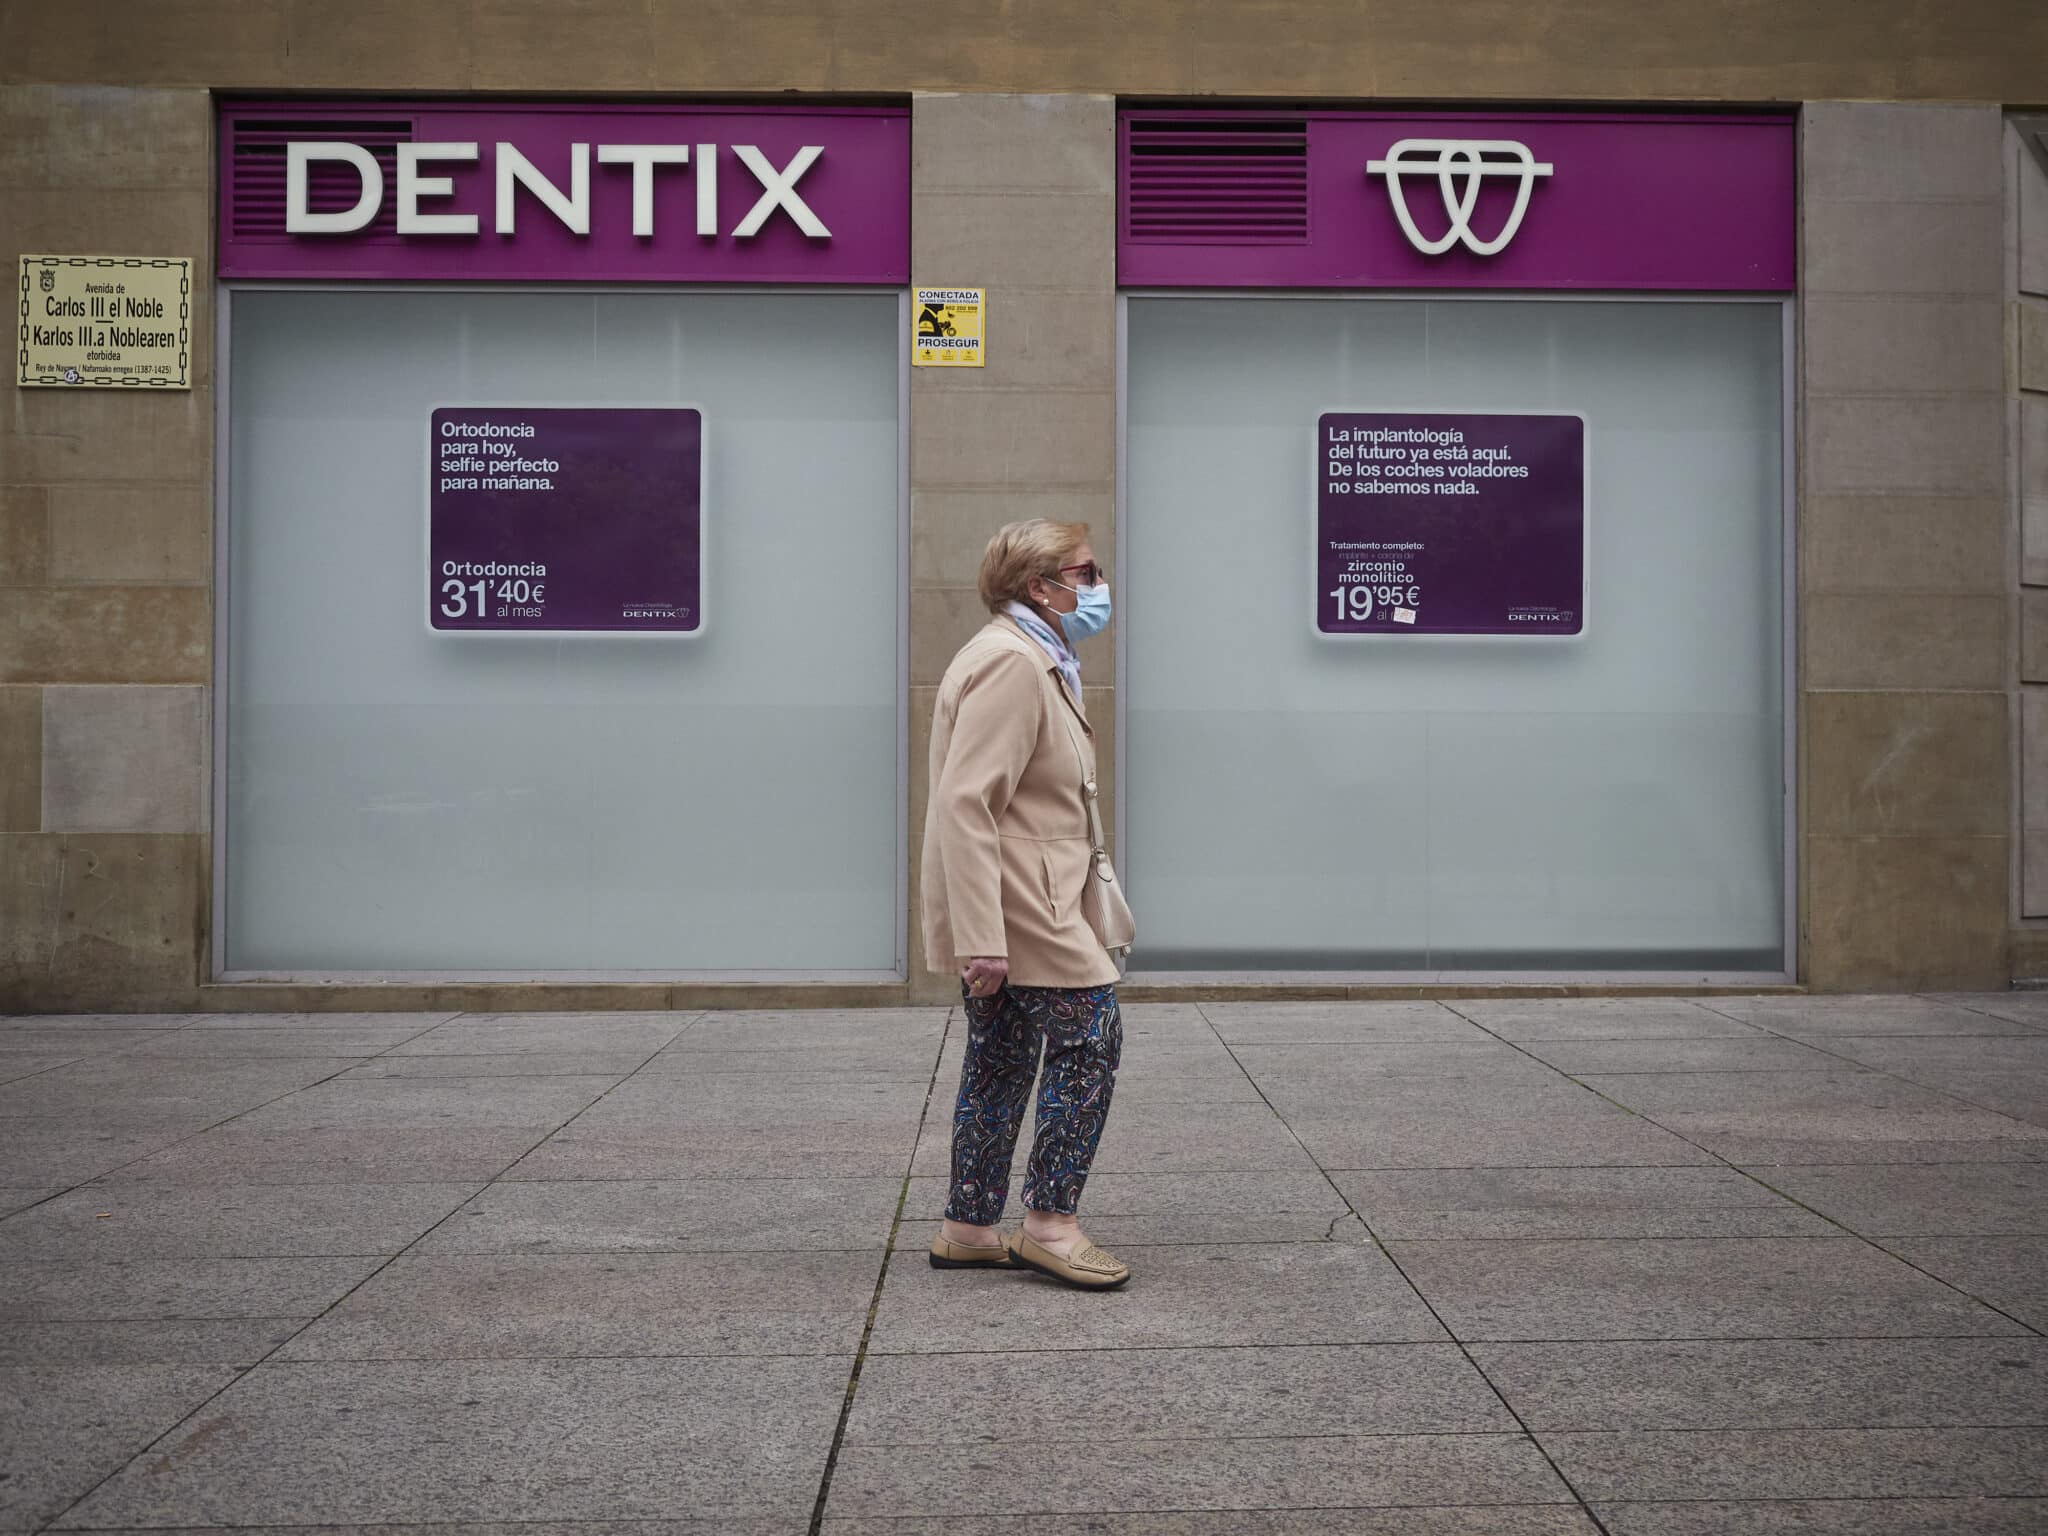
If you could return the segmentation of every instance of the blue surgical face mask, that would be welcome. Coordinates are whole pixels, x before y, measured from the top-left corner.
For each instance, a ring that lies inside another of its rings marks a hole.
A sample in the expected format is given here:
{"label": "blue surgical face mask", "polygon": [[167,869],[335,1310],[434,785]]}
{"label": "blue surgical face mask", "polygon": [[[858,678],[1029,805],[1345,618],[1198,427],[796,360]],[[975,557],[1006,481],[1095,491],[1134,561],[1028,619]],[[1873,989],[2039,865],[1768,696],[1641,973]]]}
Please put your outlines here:
{"label": "blue surgical face mask", "polygon": [[1106,582],[1083,588],[1070,587],[1063,583],[1052,583],[1075,593],[1078,601],[1076,611],[1059,615],[1062,628],[1070,643],[1076,644],[1103,631],[1110,622],[1112,609],[1110,589]]}

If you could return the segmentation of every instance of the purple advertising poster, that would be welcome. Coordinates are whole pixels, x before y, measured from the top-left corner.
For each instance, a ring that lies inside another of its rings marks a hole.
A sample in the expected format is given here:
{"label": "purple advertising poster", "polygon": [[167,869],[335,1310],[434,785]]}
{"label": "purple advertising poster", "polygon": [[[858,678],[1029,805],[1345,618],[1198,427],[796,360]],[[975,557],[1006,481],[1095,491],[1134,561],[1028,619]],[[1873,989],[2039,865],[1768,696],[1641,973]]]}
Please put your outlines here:
{"label": "purple advertising poster", "polygon": [[694,633],[702,628],[702,416],[694,407],[590,408],[448,406],[435,409],[430,420],[428,606],[430,625],[436,631]]}
{"label": "purple advertising poster", "polygon": [[1423,413],[1324,413],[1318,429],[1316,608],[1318,631],[1331,635],[1417,634],[1568,636],[1583,632],[1585,605],[1585,428],[1580,415]]}

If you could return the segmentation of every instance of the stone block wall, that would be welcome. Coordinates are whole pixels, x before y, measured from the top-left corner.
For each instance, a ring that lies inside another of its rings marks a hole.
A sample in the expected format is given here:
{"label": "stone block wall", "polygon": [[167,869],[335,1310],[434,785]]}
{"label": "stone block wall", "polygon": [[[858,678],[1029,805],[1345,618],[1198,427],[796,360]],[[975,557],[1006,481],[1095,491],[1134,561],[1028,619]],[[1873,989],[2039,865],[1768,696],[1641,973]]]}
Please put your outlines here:
{"label": "stone block wall", "polygon": [[9,390],[0,428],[0,1013],[16,1000],[40,1007],[103,1006],[129,997],[168,1007],[194,999],[204,932],[213,429],[211,265],[212,108],[208,92],[83,86],[0,85],[0,259],[12,285],[22,252],[184,255],[194,259],[191,392]]}
{"label": "stone block wall", "polygon": [[1808,983],[1820,990],[2001,986],[2007,981],[2010,833],[2008,516],[2004,480],[2002,115],[1996,107],[1815,102],[1804,109],[1802,133],[1800,632],[1804,948]]}
{"label": "stone block wall", "polygon": [[[990,536],[1005,523],[1035,516],[1090,523],[1099,559],[1113,562],[1115,462],[1115,106],[1107,96],[936,93],[913,98],[912,281],[917,285],[989,288],[984,369],[913,369],[910,402],[911,550],[910,582],[912,989],[922,999],[953,1001],[958,984],[927,975],[916,917],[928,781],[926,754],[936,688],[953,654],[988,618],[975,589],[980,560]],[[1114,656],[1106,635],[1080,647],[1091,725],[1096,729],[1106,820],[1113,820]]]}

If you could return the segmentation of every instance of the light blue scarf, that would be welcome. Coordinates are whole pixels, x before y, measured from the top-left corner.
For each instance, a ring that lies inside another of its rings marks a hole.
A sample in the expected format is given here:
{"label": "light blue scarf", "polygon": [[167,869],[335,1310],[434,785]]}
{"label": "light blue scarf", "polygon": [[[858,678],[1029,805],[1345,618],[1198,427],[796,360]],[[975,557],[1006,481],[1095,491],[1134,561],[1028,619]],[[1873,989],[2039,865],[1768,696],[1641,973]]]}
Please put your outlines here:
{"label": "light blue scarf", "polygon": [[1061,635],[1044,623],[1028,606],[1012,600],[1005,607],[1005,611],[1046,653],[1053,661],[1076,703],[1082,699],[1082,686],[1078,660]]}

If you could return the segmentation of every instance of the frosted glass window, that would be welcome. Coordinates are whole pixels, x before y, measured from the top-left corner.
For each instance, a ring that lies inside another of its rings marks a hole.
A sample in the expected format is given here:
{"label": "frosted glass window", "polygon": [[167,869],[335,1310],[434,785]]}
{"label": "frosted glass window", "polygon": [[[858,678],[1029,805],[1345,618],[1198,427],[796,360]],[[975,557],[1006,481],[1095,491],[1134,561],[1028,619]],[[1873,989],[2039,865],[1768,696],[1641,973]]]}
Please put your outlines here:
{"label": "frosted glass window", "polygon": [[[1126,648],[1126,874],[1140,922],[1143,970],[1781,971],[1785,958],[1781,309],[1777,304],[1134,298],[1129,301],[1127,499],[1118,594]],[[1311,609],[1316,421],[1325,410],[1582,412],[1589,440],[1587,633],[1580,638],[1319,638]]]}
{"label": "frosted glass window", "polygon": [[[866,971],[896,967],[899,897],[899,301],[896,295],[239,291],[233,294],[225,846],[227,968],[233,971]],[[457,403],[700,406],[704,414],[707,631],[697,638],[433,634],[424,620],[428,410]]]}

